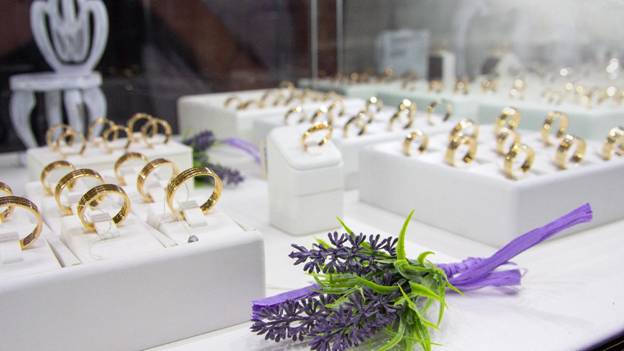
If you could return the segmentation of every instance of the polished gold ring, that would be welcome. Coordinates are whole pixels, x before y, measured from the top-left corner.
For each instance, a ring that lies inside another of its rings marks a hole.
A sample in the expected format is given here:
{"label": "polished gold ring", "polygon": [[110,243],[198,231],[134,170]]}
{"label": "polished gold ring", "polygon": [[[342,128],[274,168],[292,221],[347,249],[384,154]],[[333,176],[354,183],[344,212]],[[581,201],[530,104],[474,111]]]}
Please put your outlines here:
{"label": "polished gold ring", "polygon": [[405,122],[402,127],[402,129],[407,129],[411,128],[414,122],[415,118],[415,111],[408,108],[398,109],[391,117],[388,122],[388,131],[393,131],[395,124],[399,122],[402,118]]}
{"label": "polished gold ring", "polygon": [[481,89],[483,93],[493,92],[494,94],[497,90],[498,84],[497,80],[491,79],[485,79],[481,81]]}
{"label": "polished gold ring", "polygon": [[167,144],[171,138],[172,132],[172,127],[166,120],[158,118],[153,118],[145,124],[141,129],[142,138],[144,142],[149,148],[153,148],[157,144],[153,141],[155,136],[159,131],[159,127],[161,127],[164,135],[164,139],[159,144]]}
{"label": "polished gold ring", "polygon": [[455,155],[457,150],[463,145],[466,145],[468,148],[465,154],[462,156],[461,161],[465,163],[465,164],[469,164],[473,162],[476,156],[477,150],[477,140],[471,137],[460,135],[456,137],[451,139],[447,148],[445,155],[445,159],[446,163],[452,166],[456,165]]}
{"label": "polished gold ring", "polygon": [[22,239],[20,239],[20,246],[22,250],[29,248],[39,237],[43,228],[43,220],[41,215],[37,207],[34,203],[27,199],[23,197],[9,195],[9,196],[0,197],[0,207],[15,208],[19,208],[24,209],[28,211],[35,216],[36,222],[34,230],[27,235]]}
{"label": "polished gold ring", "polygon": [[235,104],[235,106],[239,106],[242,102],[242,100],[237,96],[230,96],[224,100],[224,107],[230,107],[230,105]]}
{"label": "polished gold ring", "polygon": [[40,174],[40,182],[44,190],[45,194],[49,195],[53,195],[53,188],[50,184],[47,179],[50,173],[58,169],[64,169],[62,168],[68,169],[68,172],[75,170],[75,168],[73,164],[65,160],[58,160],[53,162],[52,162],[45,166],[42,170]]}
{"label": "polished gold ring", "polygon": [[114,164],[114,172],[119,185],[126,185],[125,179],[122,173],[122,168],[125,163],[130,160],[141,160],[147,163],[149,159],[144,155],[140,153],[136,152],[127,152],[117,159]]}
{"label": "polished gold ring", "polygon": [[[371,96],[367,101],[365,107],[366,111],[377,113],[381,111],[383,107],[383,101],[377,97],[375,96]],[[374,111],[371,109],[374,108]]]}
{"label": "polished gold ring", "polygon": [[[154,117],[148,114],[144,113],[136,113],[129,119],[126,125],[127,126],[132,138],[134,137],[135,128],[137,123],[141,121],[149,122]],[[116,125],[113,122],[112,126]]]}
{"label": "polished gold ring", "polygon": [[331,103],[328,108],[328,112],[333,115],[335,114],[336,116],[341,117],[345,115],[345,105],[343,100],[341,99],[337,99]]}
{"label": "polished gold ring", "polygon": [[420,154],[424,153],[427,149],[429,140],[428,136],[420,130],[414,130],[408,134],[405,138],[403,142],[403,153],[407,156],[412,156],[412,144],[419,142],[419,143],[416,149]]}
{"label": "polished gold ring", "polygon": [[[504,155],[508,153],[510,149],[514,147],[515,145],[520,143],[521,139],[520,135],[515,130],[504,127],[500,129],[496,137],[496,152],[500,155]],[[508,140],[511,140],[511,144],[509,144]],[[507,144],[510,146],[506,149]]]}
{"label": "polished gold ring", "polygon": [[63,204],[61,199],[64,189],[67,188],[72,189],[75,185],[76,181],[81,178],[93,178],[101,183],[105,182],[104,181],[100,174],[93,170],[84,168],[74,170],[68,173],[61,178],[55,187],[54,196],[57,206],[62,215],[72,215],[72,208],[69,206]]}
{"label": "polished gold ring", "polygon": [[[87,135],[87,142],[92,144],[94,146],[99,146],[99,142],[96,137],[101,134],[105,130],[109,128],[114,125],[114,122],[104,117],[99,117],[89,124]],[[101,126],[102,126],[102,130],[96,130]]]}
{"label": "polished gold ring", "polygon": [[89,221],[86,215],[87,208],[92,208],[97,206],[102,203],[102,199],[106,196],[112,195],[116,195],[122,198],[123,204],[116,214],[112,217],[112,221],[117,225],[121,224],[127,217],[130,211],[131,205],[129,197],[124,190],[120,186],[113,184],[102,184],[94,187],[87,191],[80,199],[77,205],[77,215],[86,232],[92,232],[96,230],[94,223]]}
{"label": "polished gold ring", "polygon": [[112,153],[115,149],[111,144],[116,141],[120,138],[119,133],[122,132],[126,134],[126,142],[122,148],[122,149],[127,150],[132,142],[133,138],[131,130],[129,127],[118,125],[113,125],[102,133],[102,142],[105,148],[108,153]]}
{"label": "polished gold ring", "polygon": [[214,171],[206,167],[193,167],[182,172],[170,181],[166,189],[166,196],[167,204],[170,210],[175,216],[181,220],[185,220],[183,211],[175,208],[174,201],[176,192],[180,187],[183,184],[187,181],[196,177],[205,176],[213,178],[214,182],[214,189],[211,195],[204,203],[200,205],[201,211],[205,214],[211,210],[216,204],[220,198],[223,186],[221,179]]}
{"label": "polished gold ring", "polygon": [[[87,141],[83,134],[77,132],[73,129],[64,129],[60,136],[55,140],[56,146],[56,150],[64,157],[72,155],[80,155],[84,154],[87,145]],[[78,137],[80,140],[80,144],[75,152],[68,152],[63,150],[63,142],[68,147],[73,148],[75,141]]]}
{"label": "polished gold ring", "polygon": [[314,133],[325,130],[326,132],[325,136],[321,140],[317,142],[317,146],[321,147],[322,146],[329,142],[332,136],[333,130],[332,126],[325,122],[321,122],[323,123],[318,123],[314,124],[304,132],[301,138],[301,143],[303,147],[304,151],[308,151],[309,146],[306,140]]}
{"label": "polished gold ring", "polygon": [[569,126],[569,120],[567,114],[557,111],[552,111],[548,113],[541,130],[541,136],[544,143],[547,146],[553,145],[555,143],[551,137],[551,132],[553,128],[554,123],[558,121],[559,125],[555,135],[557,140],[561,139],[561,138],[567,134],[568,124]]}
{"label": "polished gold ring", "polygon": [[289,120],[291,116],[299,115],[299,117],[296,121],[297,124],[300,124],[306,121],[307,117],[301,105],[297,105],[297,106],[291,108],[285,113],[284,117],[284,121],[285,125],[289,125]]}
{"label": "polished gold ring", "polygon": [[[432,101],[427,107],[427,118],[429,125],[434,125],[435,123],[434,119],[433,118],[433,113],[438,105],[438,101]],[[446,110],[444,115],[442,119],[443,123],[449,120],[453,113],[453,105],[451,102],[447,102],[446,105]]]}
{"label": "polished gold ring", "polygon": [[469,81],[465,79],[460,79],[455,82],[454,89],[454,93],[460,93],[458,94],[468,95],[469,93]]}
{"label": "polished gold ring", "polygon": [[521,119],[521,114],[517,108],[513,107],[506,107],[502,109],[500,114],[497,118],[495,122],[494,129],[494,136],[498,135],[501,129],[506,128],[511,130],[515,130],[519,127]]}
{"label": "polished gold ring", "polygon": [[[579,164],[584,158],[586,151],[586,142],[581,138],[571,135],[567,134],[561,138],[560,142],[555,154],[555,164],[561,169],[567,168],[567,160],[574,164]],[[570,157],[568,157],[568,153],[574,146],[574,149]]]}
{"label": "polished gold ring", "polygon": [[[535,151],[529,146],[525,144],[513,144],[508,153],[506,153],[504,157],[503,170],[506,176],[511,179],[518,179],[522,175],[526,174],[531,168],[533,164],[535,157]],[[515,160],[522,153],[526,154],[524,160],[520,166],[519,169],[521,173],[519,174],[514,170]]]}
{"label": "polished gold ring", "polygon": [[331,112],[325,107],[320,107],[322,108],[317,109],[311,117],[310,119],[310,123],[313,124],[317,123],[317,120],[323,117],[325,118],[325,121],[321,121],[333,126],[333,116]]}
{"label": "polished gold ring", "polygon": [[368,116],[365,111],[360,111],[355,115],[350,118],[343,126],[343,138],[347,138],[349,134],[349,129],[353,126],[359,129],[357,135],[360,136],[364,135],[367,131],[368,121]]}
{"label": "polished gold ring", "polygon": [[428,91],[431,92],[437,93],[441,93],[444,88],[444,85],[442,81],[440,80],[430,80],[428,84]]}
{"label": "polished gold ring", "polygon": [[616,155],[620,156],[624,155],[624,129],[621,127],[615,127],[610,130],[606,138],[602,148],[601,155],[604,160],[610,160],[615,150]]}
{"label": "polished gold ring", "polygon": [[452,129],[449,136],[450,141],[458,137],[462,136],[466,136],[477,140],[479,136],[479,125],[471,119],[463,119],[458,122],[455,125]]}
{"label": "polished gold ring", "polygon": [[59,137],[63,134],[64,130],[73,129],[71,126],[61,123],[50,127],[46,132],[46,144],[51,150],[56,151],[58,147],[57,141]]}
{"label": "polished gold ring", "polygon": [[[0,192],[4,194],[0,196],[9,196],[13,195],[13,192],[11,188],[5,183],[0,181]],[[0,213],[0,223],[1,223],[9,217],[13,211],[13,207],[12,205],[8,205],[6,209],[1,212]],[[0,206],[0,208],[4,207],[5,206]]]}
{"label": "polished gold ring", "polygon": [[179,171],[178,166],[172,161],[162,158],[158,158],[149,162],[142,168],[137,177],[137,183],[136,181],[137,190],[140,195],[145,203],[149,203],[154,202],[153,198],[150,194],[145,191],[145,185],[149,176],[158,168],[164,166],[171,167],[171,179],[178,175]]}

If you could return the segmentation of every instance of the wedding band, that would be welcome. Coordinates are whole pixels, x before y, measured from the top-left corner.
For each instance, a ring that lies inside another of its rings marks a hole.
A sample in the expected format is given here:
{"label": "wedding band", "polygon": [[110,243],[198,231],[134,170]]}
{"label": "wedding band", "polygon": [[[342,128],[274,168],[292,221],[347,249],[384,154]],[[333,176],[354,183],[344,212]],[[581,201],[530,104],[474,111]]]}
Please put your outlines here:
{"label": "wedding band", "polygon": [[[58,146],[56,142],[60,136],[61,135],[63,134],[64,130],[71,129],[73,129],[68,125],[60,123],[50,127],[46,132],[46,144],[51,150],[56,151]],[[57,130],[59,130],[60,128],[60,131],[57,136]]]}
{"label": "wedding band", "polygon": [[[435,123],[433,117],[433,113],[435,109],[438,105],[438,101],[433,101],[428,105],[427,110],[427,117],[429,125],[434,125]],[[451,102],[447,102],[446,107],[446,111],[444,116],[442,119],[443,123],[449,120],[453,113],[453,106]]]}
{"label": "wedding band", "polygon": [[[416,104],[411,104],[409,105],[400,105],[396,112],[392,115],[388,122],[388,131],[392,131],[396,122],[403,118],[407,121],[403,124],[402,129],[408,129],[412,127],[415,117],[416,110],[415,109]],[[402,108],[401,106],[406,106]]]}
{"label": "wedding band", "polygon": [[473,162],[476,156],[477,148],[477,142],[476,138],[461,135],[457,135],[456,137],[451,139],[448,146],[446,151],[445,158],[446,163],[452,166],[456,166],[455,156],[456,152],[461,145],[467,145],[468,149],[461,159],[465,164],[469,164]]}
{"label": "wedding band", "polygon": [[61,178],[55,187],[54,196],[57,206],[62,215],[71,215],[72,211],[71,207],[63,204],[61,197],[64,190],[68,186],[70,190],[75,186],[75,182],[80,178],[93,178],[99,181],[99,183],[103,183],[104,181],[100,174],[91,169],[83,168],[74,170],[68,173]]}
{"label": "wedding band", "polygon": [[172,161],[162,158],[158,158],[149,162],[142,168],[137,177],[137,190],[140,195],[145,203],[150,203],[155,202],[153,198],[150,194],[145,191],[145,185],[149,176],[158,168],[163,166],[167,166],[171,167],[171,179],[178,175],[179,170],[176,164]]}
{"label": "wedding band", "polygon": [[293,107],[288,110],[284,116],[284,121],[285,125],[289,125],[289,121],[290,117],[294,115],[298,115],[300,116],[296,123],[299,124],[304,123],[307,118],[302,106],[300,105],[296,105],[298,106]]}
{"label": "wedding band", "polygon": [[281,81],[279,84],[279,88],[284,89],[288,89],[286,90],[291,91],[295,89],[295,88],[294,84],[290,81]]}
{"label": "wedding band", "polygon": [[205,214],[213,208],[220,198],[223,186],[221,179],[214,171],[206,167],[193,167],[182,172],[170,181],[166,189],[166,196],[167,204],[171,212],[179,219],[185,220],[183,211],[175,208],[174,203],[175,194],[179,187],[187,181],[193,178],[201,176],[208,176],[214,178],[214,189],[211,195],[200,207],[203,213]]}
{"label": "wedding band", "polygon": [[515,130],[519,127],[521,119],[521,114],[517,108],[513,107],[506,107],[502,109],[502,110],[499,116],[497,117],[494,128],[494,133],[496,137],[502,128],[506,128],[511,130]]}
{"label": "wedding band", "polygon": [[334,115],[334,110],[339,109],[336,114],[339,118],[345,114],[345,108],[344,101],[341,99],[337,99],[331,103],[328,108],[328,112],[333,115]]}
{"label": "wedding band", "polygon": [[166,120],[158,118],[153,118],[145,124],[141,129],[141,134],[143,139],[145,143],[149,148],[153,148],[155,143],[151,141],[158,132],[159,128],[157,127],[162,127],[165,138],[160,144],[167,144],[171,137],[172,133],[172,129],[170,124]]}
{"label": "wedding band", "polygon": [[615,127],[610,130],[603,145],[601,154],[604,160],[610,160],[614,152],[619,156],[624,155],[624,129],[621,127]]}
{"label": "wedding band", "polygon": [[126,185],[125,179],[121,171],[123,164],[130,160],[137,159],[143,160],[146,164],[148,162],[148,158],[144,155],[140,153],[136,152],[129,152],[124,154],[115,161],[114,166],[114,172],[119,185]]}
{"label": "wedding band", "polygon": [[[375,96],[371,96],[367,101],[365,106],[365,110],[371,112],[377,113],[381,111],[383,107],[383,101],[377,97]],[[375,109],[374,111],[370,111],[373,106]]]}
{"label": "wedding band", "polygon": [[569,122],[567,114],[557,111],[552,111],[548,113],[541,130],[541,136],[543,141],[545,145],[549,146],[555,144],[551,137],[551,131],[553,128],[553,124],[558,120],[559,127],[556,133],[556,139],[560,139],[566,135],[568,127]]}
{"label": "wedding band", "polygon": [[[131,135],[130,137],[131,139],[135,131],[135,127],[137,123],[143,120],[147,121],[148,122],[154,117],[150,115],[145,113],[136,113],[129,119],[126,125]],[[113,127],[116,124],[112,123]]]}
{"label": "wedding band", "polygon": [[485,79],[481,81],[481,89],[483,93],[491,92],[495,93],[497,90],[497,86],[498,84],[496,80],[492,79]]}
{"label": "wedding band", "polygon": [[[0,197],[8,196],[12,196],[13,194],[12,189],[5,183],[0,181],[0,192],[5,194],[4,195],[0,195]],[[10,216],[13,211],[13,206],[9,205],[8,205],[6,209],[1,212],[0,213],[0,224],[4,221]],[[5,206],[0,206],[0,208],[4,207]]]}
{"label": "wedding band", "polygon": [[[496,136],[496,152],[500,155],[506,155],[515,145],[520,143],[521,138],[519,134],[514,130],[510,129],[506,127],[501,128]],[[511,144],[507,143],[510,137],[512,141]],[[510,146],[506,151],[505,146],[510,145]]]}
{"label": "wedding band", "polygon": [[101,134],[102,130],[96,131],[96,130],[100,125],[104,128],[110,128],[114,123],[108,119],[104,117],[98,117],[90,124],[88,129],[87,136],[87,142],[96,146],[100,143],[97,140],[97,135]]}
{"label": "wedding band", "polygon": [[[87,141],[82,133],[78,133],[73,129],[64,129],[60,136],[55,140],[56,146],[56,150],[64,157],[71,155],[82,155],[86,149]],[[61,143],[64,142],[66,143],[66,146],[73,147],[74,142],[77,137],[79,137],[81,141],[80,140],[80,145],[76,152],[67,152],[63,150]],[[65,142],[70,139],[71,142]]]}
{"label": "wedding band", "polygon": [[414,130],[406,136],[403,142],[403,153],[407,156],[412,156],[412,144],[421,140],[416,150],[421,154],[425,152],[428,146],[429,137],[425,133],[420,130]]}
{"label": "wedding band", "polygon": [[459,93],[465,95],[469,94],[469,84],[468,80],[464,79],[460,79],[455,82],[454,91],[454,93]]}
{"label": "wedding band", "polygon": [[120,186],[113,184],[102,184],[94,187],[87,191],[80,199],[77,205],[77,215],[82,225],[87,232],[91,232],[96,230],[94,223],[89,221],[85,213],[87,208],[95,207],[102,202],[102,198],[109,195],[116,195],[122,198],[123,204],[117,213],[112,217],[112,221],[117,225],[121,224],[127,217],[130,211],[131,202],[128,196],[124,190]]}
{"label": "wedding band", "polygon": [[355,125],[359,130],[357,134],[358,136],[362,136],[366,133],[368,124],[366,112],[360,111],[355,115],[350,118],[343,126],[343,137],[346,138],[348,137],[349,130],[351,126]]}
{"label": "wedding band", "polygon": [[236,103],[236,106],[238,106],[242,103],[241,99],[237,96],[231,96],[225,99],[223,106],[227,108],[228,107],[234,103]]}
{"label": "wedding band", "polygon": [[[108,153],[112,153],[115,148],[111,144],[119,139],[119,132],[123,132],[126,133],[126,142],[123,147],[124,151],[128,149],[133,139],[132,134],[131,128],[119,125],[113,125],[102,133],[102,142],[105,148]],[[109,139],[112,135],[112,139],[110,141]]]}
{"label": "wedding band", "polygon": [[39,237],[43,228],[43,220],[41,215],[37,207],[34,203],[27,199],[23,197],[9,195],[9,196],[0,197],[0,207],[17,208],[25,209],[34,215],[36,222],[34,230],[27,235],[22,239],[20,239],[20,246],[22,250],[29,248]]}
{"label": "wedding band", "polygon": [[[567,168],[567,161],[570,161],[571,163],[578,164],[582,161],[586,152],[586,142],[582,139],[572,135],[567,134],[561,139],[555,155],[555,162],[557,166],[561,169]],[[573,154],[568,158],[568,153],[573,147],[575,148],[572,153]]]}
{"label": "wedding band", "polygon": [[[450,133],[449,140],[452,140],[462,136],[466,136],[477,140],[479,136],[479,125],[470,119],[462,119],[453,127]],[[468,133],[466,132],[468,129]]]}
{"label": "wedding band", "polygon": [[437,93],[441,93],[444,87],[444,86],[441,80],[430,80],[428,86],[428,91],[431,92]]}
{"label": "wedding band", "polygon": [[325,122],[321,122],[323,123],[318,123],[314,124],[304,132],[301,138],[301,143],[303,147],[304,151],[308,151],[309,146],[307,140],[313,133],[325,130],[326,132],[325,136],[319,141],[318,140],[317,146],[321,147],[322,146],[329,142],[332,136],[333,129],[331,125]]}
{"label": "wedding band", "polygon": [[328,110],[326,107],[322,107],[318,109],[317,109],[311,117],[310,119],[310,123],[313,124],[317,123],[317,119],[322,118],[320,117],[325,117],[325,121],[322,121],[330,125],[333,125],[333,116]]}
{"label": "wedding band", "polygon": [[519,175],[515,172],[514,168],[515,160],[519,154],[523,153],[525,154],[525,158],[519,169],[522,175],[527,173],[531,168],[535,158],[535,151],[529,146],[525,144],[513,144],[508,153],[505,154],[504,159],[503,169],[506,176],[512,179],[518,179]]}
{"label": "wedding band", "polygon": [[75,169],[74,165],[69,162],[65,160],[59,160],[50,163],[43,168],[40,174],[40,182],[44,190],[45,194],[49,195],[53,195],[53,190],[51,184],[47,180],[47,178],[52,171],[59,169],[66,168],[70,171],[76,170]]}

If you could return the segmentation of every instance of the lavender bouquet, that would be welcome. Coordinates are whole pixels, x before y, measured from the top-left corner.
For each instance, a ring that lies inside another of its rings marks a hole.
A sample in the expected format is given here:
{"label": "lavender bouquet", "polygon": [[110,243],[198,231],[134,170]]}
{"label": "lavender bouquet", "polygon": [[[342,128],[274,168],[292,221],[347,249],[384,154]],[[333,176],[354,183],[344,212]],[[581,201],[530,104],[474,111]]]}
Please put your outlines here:
{"label": "lavender bouquet", "polygon": [[318,240],[310,249],[294,244],[289,257],[315,280],[315,284],[299,289],[254,301],[251,331],[277,342],[285,340],[302,341],[307,340],[311,349],[322,351],[340,351],[363,345],[368,349],[388,350],[398,348],[411,351],[417,345],[429,351],[433,344],[429,330],[437,329],[442,321],[446,306],[445,295],[450,291],[455,293],[487,287],[520,285],[521,275],[517,268],[499,269],[508,264],[513,257],[565,229],[592,220],[592,211],[588,203],[554,221],[515,239],[488,258],[469,258],[458,263],[434,264],[427,259],[433,252],[424,252],[414,259],[407,259],[404,243],[408,225],[413,213],[408,216],[397,238],[390,236],[356,234],[339,219],[346,233],[330,233],[327,240]]}

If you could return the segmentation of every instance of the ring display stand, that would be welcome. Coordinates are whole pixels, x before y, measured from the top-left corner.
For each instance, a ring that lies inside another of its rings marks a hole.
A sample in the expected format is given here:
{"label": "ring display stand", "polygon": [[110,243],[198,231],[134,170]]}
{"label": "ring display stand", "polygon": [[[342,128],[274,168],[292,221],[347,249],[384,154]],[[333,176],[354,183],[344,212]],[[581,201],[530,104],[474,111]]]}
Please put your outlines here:
{"label": "ring display stand", "polygon": [[499,246],[582,203],[591,203],[595,216],[591,223],[578,226],[573,232],[600,225],[624,217],[624,210],[613,205],[624,193],[624,159],[620,158],[604,161],[597,153],[603,144],[596,142],[588,142],[588,149],[583,163],[561,171],[552,162],[556,146],[544,147],[537,132],[521,131],[522,141],[535,149],[536,155],[534,165],[526,176],[517,180],[506,179],[501,170],[502,157],[496,155],[494,138],[491,126],[482,126],[477,158],[472,165],[465,167],[452,167],[444,163],[444,154],[448,140],[447,135],[438,135],[430,139],[430,150],[424,154],[408,157],[403,154],[400,142],[390,142],[374,145],[361,152],[360,166],[368,172],[361,172],[360,200],[369,204],[403,215],[414,209],[414,218],[425,223],[495,246]]}
{"label": "ring display stand", "polygon": [[270,221],[272,225],[293,235],[301,235],[310,234],[336,227],[336,216],[341,217],[343,212],[344,191],[343,178],[343,162],[340,152],[331,141],[321,147],[315,147],[306,152],[301,145],[301,136],[308,128],[304,126],[275,128],[269,135],[267,142],[267,173],[269,192],[270,214]]}
{"label": "ring display stand", "polygon": [[434,101],[440,102],[434,111],[441,114],[445,113],[447,101],[453,105],[453,115],[459,118],[476,118],[479,111],[479,103],[472,95],[463,95],[459,93],[454,93],[448,89],[440,93],[428,92],[426,82],[419,82],[416,86],[418,90],[412,91],[395,87],[384,88],[379,91],[378,97],[388,104],[395,105],[399,103],[404,99],[408,99],[416,103],[420,111],[426,110],[427,106]]}

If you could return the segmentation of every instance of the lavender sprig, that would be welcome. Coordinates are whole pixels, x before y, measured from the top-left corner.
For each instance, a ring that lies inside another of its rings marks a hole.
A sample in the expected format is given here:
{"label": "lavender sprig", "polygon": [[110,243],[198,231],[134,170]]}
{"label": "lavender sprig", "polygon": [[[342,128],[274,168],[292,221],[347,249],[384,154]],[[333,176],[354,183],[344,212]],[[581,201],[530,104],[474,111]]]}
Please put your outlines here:
{"label": "lavender sprig", "polygon": [[[226,185],[235,186],[244,181],[244,178],[238,170],[215,163],[210,161],[207,151],[219,142],[212,131],[207,130],[199,133],[189,138],[183,140],[183,143],[192,147],[193,149],[193,165],[196,167],[208,167],[216,173]],[[202,182],[213,185],[213,178],[196,178],[196,181],[202,183]]]}

